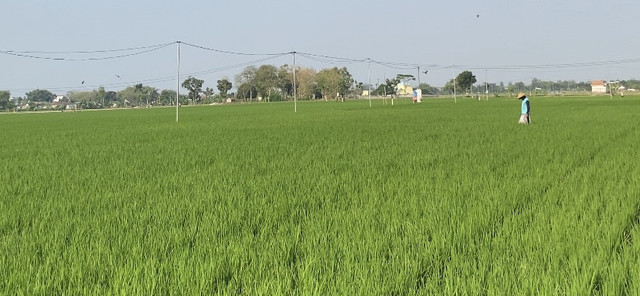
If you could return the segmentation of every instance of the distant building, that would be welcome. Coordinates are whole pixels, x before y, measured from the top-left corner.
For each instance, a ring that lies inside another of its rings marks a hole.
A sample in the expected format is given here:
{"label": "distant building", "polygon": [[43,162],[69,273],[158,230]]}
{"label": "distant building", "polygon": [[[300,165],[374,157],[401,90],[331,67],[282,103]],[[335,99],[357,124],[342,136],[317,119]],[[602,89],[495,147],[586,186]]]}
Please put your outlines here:
{"label": "distant building", "polygon": [[59,103],[66,99],[66,97],[62,95],[57,95],[55,99],[52,101],[55,103]]}
{"label": "distant building", "polygon": [[411,85],[403,83],[399,83],[396,87],[396,94],[399,96],[411,96],[413,93],[413,88]]}
{"label": "distant building", "polygon": [[592,93],[597,94],[603,94],[607,93],[607,85],[605,81],[599,80],[595,80],[591,82]]}
{"label": "distant building", "polygon": [[57,95],[55,99],[54,98],[51,104],[51,107],[56,108],[60,106],[64,106],[66,105],[68,100],[67,99],[65,96],[61,95]]}

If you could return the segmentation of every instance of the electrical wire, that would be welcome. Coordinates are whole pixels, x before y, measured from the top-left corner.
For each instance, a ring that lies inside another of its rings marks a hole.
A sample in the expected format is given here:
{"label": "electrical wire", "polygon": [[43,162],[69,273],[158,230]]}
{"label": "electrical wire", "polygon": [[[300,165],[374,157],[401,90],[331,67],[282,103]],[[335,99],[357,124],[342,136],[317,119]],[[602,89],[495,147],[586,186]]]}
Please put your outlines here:
{"label": "electrical wire", "polygon": [[339,65],[347,65],[356,63],[360,63],[363,61],[356,61],[358,62],[350,61],[345,61],[335,60],[325,59],[313,56],[306,55],[304,54],[300,54],[301,57],[308,59],[308,60],[326,64]]}
{"label": "electrical wire", "polygon": [[399,70],[408,70],[417,68],[419,66],[416,64],[396,63],[390,62],[382,62],[374,60],[370,60],[372,62],[379,65]]}
{"label": "electrical wire", "polygon": [[[82,88],[94,89],[100,87],[124,87],[136,84],[154,84],[176,80],[176,75],[170,76],[122,82],[109,84],[93,85],[86,85],[62,87],[55,87],[43,88],[50,90],[57,90],[61,91],[75,89],[84,89]],[[273,56],[249,61],[216,68],[193,72],[183,74],[179,75],[189,77],[206,75],[242,67],[255,64],[282,57],[287,55],[290,53],[284,53],[277,56]],[[23,92],[30,91],[30,90],[13,89],[14,91]]]}
{"label": "electrical wire", "polygon": [[290,54],[290,52],[288,53],[249,53],[230,51],[216,49],[198,45],[193,44],[185,42],[181,42],[181,44],[204,50],[209,51],[220,53],[236,55],[253,56],[273,56],[286,54]]}
{"label": "electrical wire", "polygon": [[327,63],[334,64],[350,64],[366,62],[368,60],[366,59],[361,59],[345,58],[325,55],[321,55],[302,52],[295,52],[297,53],[301,56],[310,60]]}
{"label": "electrical wire", "polygon": [[190,76],[201,75],[205,75],[220,72],[251,65],[252,65],[269,60],[276,59],[286,55],[288,55],[288,53],[284,53],[277,56],[274,56],[256,60],[230,65],[218,68],[194,72],[187,74]]}
{"label": "electrical wire", "polygon": [[0,53],[10,55],[26,58],[38,59],[60,61],[96,61],[105,60],[116,59],[134,56],[143,54],[158,50],[169,46],[174,43],[170,43],[168,44],[160,45],[145,49],[146,50],[139,51],[132,53],[122,54],[113,56],[101,57],[76,58],[62,57],[49,57],[23,53],[12,51],[8,51],[0,50]]}
{"label": "electrical wire", "polygon": [[[250,53],[235,51],[221,50],[185,42],[179,42],[188,46],[208,51],[233,55],[254,56],[279,56],[296,53],[303,57],[316,62],[332,64],[348,64],[361,63],[369,61],[379,65],[400,70],[407,70],[419,67],[427,69],[462,68],[474,70],[505,70],[538,69],[551,69],[556,68],[560,69],[605,66],[638,63],[640,58],[624,59],[620,60],[598,61],[571,63],[528,65],[523,64],[505,65],[436,65],[438,64],[426,65],[412,63],[380,61],[373,59],[357,59],[293,51],[289,52],[271,53]],[[0,50],[0,54],[10,55],[19,57],[28,58],[61,61],[96,61],[122,58],[144,54],[164,48],[177,43],[177,42],[127,48],[85,51],[52,51]],[[57,57],[43,56],[52,54],[61,55],[72,55],[79,54],[83,55],[119,52],[128,52],[133,51],[136,52],[103,57],[85,57],[81,58],[73,57]]]}
{"label": "electrical wire", "polygon": [[131,51],[151,48],[162,47],[170,45],[175,44],[175,41],[170,43],[158,44],[154,45],[135,47],[116,49],[97,50],[89,51],[25,51],[5,50],[5,52],[15,53],[20,54],[90,54],[101,53],[114,52]]}
{"label": "electrical wire", "polygon": [[640,58],[632,58],[634,59],[611,60],[607,61],[583,62],[572,63],[550,64],[528,65],[517,65],[495,66],[469,66],[465,68],[475,70],[481,69],[494,70],[515,70],[538,69],[555,69],[578,68],[591,67],[606,66],[628,64],[636,63],[640,62]]}
{"label": "electrical wire", "polygon": [[[159,50],[178,43],[191,47],[217,53],[244,56],[265,56],[265,58],[185,74],[187,76],[206,75],[229,70],[258,63],[292,54],[296,54],[311,61],[328,64],[355,64],[368,62],[385,67],[400,70],[411,70],[419,67],[430,70],[457,69],[480,70],[523,72],[534,70],[549,72],[567,70],[565,69],[634,64],[640,63],[640,58],[634,58],[615,60],[568,63],[528,65],[523,64],[505,65],[446,65],[432,64],[428,65],[413,63],[380,61],[368,58],[360,59],[341,57],[294,51],[277,53],[251,53],[216,49],[190,43],[177,41],[169,43],[127,48],[85,51],[32,51],[0,50],[0,54],[36,59],[62,61],[97,61],[123,58],[140,55]],[[100,86],[114,87],[140,83],[152,84],[174,80],[175,76],[155,78],[110,84]],[[106,56],[72,57],[68,55],[97,55],[109,53],[119,53],[114,55]],[[55,90],[85,88],[90,86],[84,85],[79,87],[49,88]],[[46,55],[58,55],[52,57]]]}

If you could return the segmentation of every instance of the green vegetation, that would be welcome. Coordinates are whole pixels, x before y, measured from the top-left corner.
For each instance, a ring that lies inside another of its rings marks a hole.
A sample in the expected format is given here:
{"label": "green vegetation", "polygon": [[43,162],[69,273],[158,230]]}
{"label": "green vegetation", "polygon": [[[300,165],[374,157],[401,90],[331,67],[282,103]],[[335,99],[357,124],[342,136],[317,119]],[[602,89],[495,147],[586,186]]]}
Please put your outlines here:
{"label": "green vegetation", "polygon": [[392,295],[495,294],[499,295],[570,294],[631,295],[640,291],[640,133],[637,122],[640,98],[627,96],[623,99],[603,97],[561,98],[532,98],[532,126],[517,125],[520,102],[513,99],[492,99],[488,101],[428,99],[422,104],[411,104],[409,99],[396,100],[394,107],[375,100],[371,109],[366,101],[330,102],[299,102],[296,114],[291,103],[247,104],[180,108],[180,123],[174,123],[174,109],[166,108],[0,115],[2,138],[0,142],[0,294],[53,295],[121,294],[126,295],[186,294],[263,295]]}

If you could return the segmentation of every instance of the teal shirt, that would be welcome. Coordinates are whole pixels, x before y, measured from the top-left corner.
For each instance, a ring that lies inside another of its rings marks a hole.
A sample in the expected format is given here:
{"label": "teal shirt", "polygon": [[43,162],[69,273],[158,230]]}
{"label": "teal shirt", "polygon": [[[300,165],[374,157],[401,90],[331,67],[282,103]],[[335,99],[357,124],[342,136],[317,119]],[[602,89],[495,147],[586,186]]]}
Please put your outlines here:
{"label": "teal shirt", "polygon": [[530,105],[529,100],[526,96],[522,101],[521,110],[521,114],[529,114],[530,112]]}

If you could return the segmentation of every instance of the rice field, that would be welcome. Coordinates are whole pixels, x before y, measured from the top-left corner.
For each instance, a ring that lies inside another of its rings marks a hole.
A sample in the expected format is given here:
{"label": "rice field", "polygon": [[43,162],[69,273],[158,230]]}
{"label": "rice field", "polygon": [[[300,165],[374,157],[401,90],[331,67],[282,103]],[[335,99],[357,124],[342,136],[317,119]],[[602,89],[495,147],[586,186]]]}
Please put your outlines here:
{"label": "rice field", "polygon": [[291,103],[264,103],[180,108],[180,123],[175,123],[175,109],[169,108],[0,115],[0,295],[163,295],[167,294],[244,295],[640,295],[640,140],[639,119],[640,97],[617,97],[532,98],[532,126],[517,125],[521,101],[491,97],[489,101],[430,99],[415,105],[405,98],[384,106],[381,100],[337,102],[298,102],[296,114]]}

